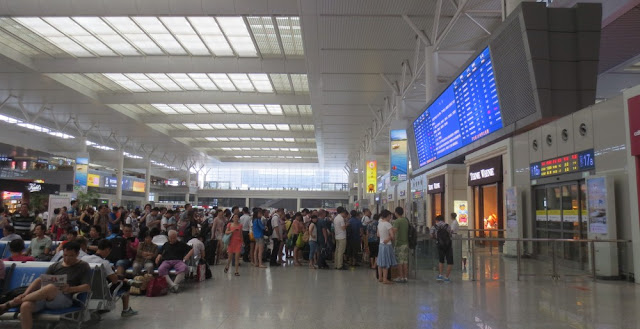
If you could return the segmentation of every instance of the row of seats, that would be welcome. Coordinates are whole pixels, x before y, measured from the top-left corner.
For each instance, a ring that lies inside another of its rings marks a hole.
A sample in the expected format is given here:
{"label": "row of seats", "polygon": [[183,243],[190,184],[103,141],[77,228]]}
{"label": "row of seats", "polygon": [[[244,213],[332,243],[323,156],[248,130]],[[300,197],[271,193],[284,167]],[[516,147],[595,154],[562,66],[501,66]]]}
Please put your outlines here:
{"label": "row of seats", "polygon": [[[11,256],[11,254],[9,246],[9,242],[5,241],[0,241],[0,259],[5,259]],[[53,241],[51,247],[52,251],[56,249],[60,243],[60,241]],[[25,251],[29,248],[31,240],[26,240],[28,241],[24,241],[25,247]]]}
{"label": "row of seats", "polygon": [[[72,307],[58,310],[44,310],[34,315],[34,322],[40,322],[57,323],[63,321],[76,325],[79,329],[81,324],[89,319],[98,317],[102,312],[114,310],[117,299],[117,290],[112,295],[108,284],[101,268],[101,264],[90,263],[90,272],[91,292],[76,294],[73,297],[74,303]],[[21,287],[27,286],[46,272],[49,267],[52,263],[48,262],[13,262],[9,261],[5,263],[5,285],[3,291],[9,291]],[[15,308],[0,316],[0,321],[15,321],[14,316],[19,309]]]}

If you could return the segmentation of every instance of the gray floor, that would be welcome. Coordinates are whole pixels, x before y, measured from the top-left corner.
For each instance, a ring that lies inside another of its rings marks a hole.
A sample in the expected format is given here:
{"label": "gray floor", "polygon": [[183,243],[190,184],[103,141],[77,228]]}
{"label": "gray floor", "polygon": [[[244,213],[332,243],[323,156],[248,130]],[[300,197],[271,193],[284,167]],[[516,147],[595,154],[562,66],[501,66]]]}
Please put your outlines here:
{"label": "gray floor", "polygon": [[214,279],[200,283],[188,282],[181,293],[156,298],[132,297],[132,306],[141,313],[133,318],[120,318],[120,304],[115,312],[106,314],[101,322],[92,324],[87,328],[259,328],[297,328],[549,328],[638,328],[640,324],[640,288],[633,283],[600,281],[595,283],[585,278],[574,278],[556,281],[546,278],[527,278],[520,282],[509,279],[498,281],[465,281],[459,273],[451,284],[438,283],[434,280],[411,281],[407,284],[382,285],[377,283],[374,272],[360,267],[349,271],[321,270],[310,270],[305,267],[262,269],[241,267],[241,277],[223,274],[223,266],[214,266]]}

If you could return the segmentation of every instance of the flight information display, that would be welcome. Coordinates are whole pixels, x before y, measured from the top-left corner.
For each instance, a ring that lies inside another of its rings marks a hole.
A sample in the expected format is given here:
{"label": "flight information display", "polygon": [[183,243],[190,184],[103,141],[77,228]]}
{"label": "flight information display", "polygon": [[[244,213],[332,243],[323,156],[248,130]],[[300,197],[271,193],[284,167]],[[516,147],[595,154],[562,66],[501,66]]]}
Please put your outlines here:
{"label": "flight information display", "polygon": [[558,175],[595,169],[594,149],[588,150],[563,156],[543,161],[530,164],[530,175],[531,179],[534,179]]}
{"label": "flight information display", "polygon": [[419,167],[424,166],[457,150],[503,127],[493,67],[488,46],[475,59],[413,123]]}

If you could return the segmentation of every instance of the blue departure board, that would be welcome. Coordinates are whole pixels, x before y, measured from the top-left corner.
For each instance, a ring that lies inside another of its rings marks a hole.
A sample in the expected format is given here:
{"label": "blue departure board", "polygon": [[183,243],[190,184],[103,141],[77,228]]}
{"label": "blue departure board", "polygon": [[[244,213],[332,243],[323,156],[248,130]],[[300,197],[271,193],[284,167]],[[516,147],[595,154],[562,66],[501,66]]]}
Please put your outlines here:
{"label": "blue departure board", "polygon": [[503,127],[493,67],[488,46],[474,60],[413,123],[419,168],[424,166],[457,150]]}

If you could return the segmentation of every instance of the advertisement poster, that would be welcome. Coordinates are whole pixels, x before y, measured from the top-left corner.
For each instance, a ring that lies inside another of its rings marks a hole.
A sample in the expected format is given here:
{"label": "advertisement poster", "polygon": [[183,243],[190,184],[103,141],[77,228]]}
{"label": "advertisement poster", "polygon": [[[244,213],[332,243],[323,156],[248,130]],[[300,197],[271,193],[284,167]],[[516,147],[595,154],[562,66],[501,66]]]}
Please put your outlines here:
{"label": "advertisement poster", "polygon": [[606,181],[604,177],[595,177],[587,180],[587,191],[589,222],[589,233],[606,234],[608,233],[607,226],[607,194]]}
{"label": "advertisement poster", "polygon": [[390,133],[390,177],[392,182],[399,182],[407,180],[408,163],[407,148],[407,135],[406,130],[391,130]]}
{"label": "advertisement poster", "polygon": [[505,199],[506,205],[506,210],[507,228],[517,228],[518,223],[517,214],[518,206],[518,202],[517,191],[515,187],[511,187],[506,189],[506,195]]}
{"label": "advertisement poster", "polygon": [[454,200],[454,210],[457,215],[457,219],[459,224],[459,226],[468,226],[468,205],[466,200]]}
{"label": "advertisement poster", "polygon": [[87,185],[90,187],[100,187],[100,176],[95,174],[88,174],[88,178]]}
{"label": "advertisement poster", "polygon": [[368,194],[375,193],[377,192],[377,161],[373,160],[366,162],[366,184],[367,188],[366,190]]}
{"label": "advertisement poster", "polygon": [[139,192],[144,193],[145,191],[145,182],[134,181],[133,184],[133,191],[135,192]]}
{"label": "advertisement poster", "polygon": [[86,191],[87,187],[88,175],[88,170],[89,158],[82,157],[76,159],[76,166],[74,184],[74,190],[79,190]]}
{"label": "advertisement poster", "polygon": [[53,221],[53,218],[55,218],[54,211],[56,208],[69,207],[71,201],[71,197],[67,195],[49,195],[48,209],[47,210],[50,215],[50,221]]}

